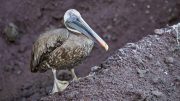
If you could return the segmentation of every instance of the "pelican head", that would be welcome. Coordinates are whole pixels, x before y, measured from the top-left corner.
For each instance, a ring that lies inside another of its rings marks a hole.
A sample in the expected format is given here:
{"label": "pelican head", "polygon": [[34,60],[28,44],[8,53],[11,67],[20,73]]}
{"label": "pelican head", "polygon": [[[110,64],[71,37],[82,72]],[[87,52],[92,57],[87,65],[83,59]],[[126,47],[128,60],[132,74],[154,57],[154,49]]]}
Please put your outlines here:
{"label": "pelican head", "polygon": [[67,10],[64,16],[64,23],[67,29],[73,32],[79,33],[83,34],[94,41],[95,42],[99,44],[107,51],[109,47],[108,46],[104,40],[97,35],[99,34],[96,34],[96,32],[92,30],[90,26],[85,22],[78,11],[74,9],[69,9],[71,10]]}

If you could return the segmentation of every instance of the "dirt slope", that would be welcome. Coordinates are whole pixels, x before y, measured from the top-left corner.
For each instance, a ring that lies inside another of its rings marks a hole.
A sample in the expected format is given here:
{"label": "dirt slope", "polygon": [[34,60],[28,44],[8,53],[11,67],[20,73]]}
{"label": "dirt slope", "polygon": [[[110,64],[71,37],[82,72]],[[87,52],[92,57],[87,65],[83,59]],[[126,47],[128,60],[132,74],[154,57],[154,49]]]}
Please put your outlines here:
{"label": "dirt slope", "polygon": [[[128,43],[125,47],[121,48],[117,51],[102,64],[102,68],[96,72],[92,72],[94,75],[83,79],[78,82],[71,83],[67,90],[61,93],[47,97],[41,99],[44,101],[65,101],[69,100],[74,101],[179,101],[180,97],[180,62],[179,64],[180,58],[180,51],[177,47],[176,37],[176,33],[171,32],[169,33],[163,33],[159,35],[150,35],[144,38],[136,43]],[[95,70],[95,68],[91,70]],[[180,30],[180,23],[179,28]]]}

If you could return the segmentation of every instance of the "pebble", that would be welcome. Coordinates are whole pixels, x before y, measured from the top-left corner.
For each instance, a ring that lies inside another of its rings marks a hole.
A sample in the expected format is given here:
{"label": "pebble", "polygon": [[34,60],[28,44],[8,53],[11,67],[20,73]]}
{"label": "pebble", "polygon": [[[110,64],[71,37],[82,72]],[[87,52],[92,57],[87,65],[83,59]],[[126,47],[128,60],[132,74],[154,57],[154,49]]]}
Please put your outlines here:
{"label": "pebble", "polygon": [[146,9],[145,14],[149,14],[150,12],[151,11],[147,10]]}
{"label": "pebble", "polygon": [[127,43],[126,47],[129,48],[133,49],[137,49],[139,47],[135,44],[133,43]]}
{"label": "pebble", "polygon": [[91,72],[94,72],[102,68],[98,66],[95,66],[91,68]]}
{"label": "pebble", "polygon": [[155,29],[154,32],[155,33],[159,35],[163,35],[161,34],[165,33],[165,30],[161,29]]}
{"label": "pebble", "polygon": [[158,97],[164,96],[163,95],[163,93],[157,90],[153,91],[152,90],[152,94]]}
{"label": "pebble", "polygon": [[19,75],[23,73],[22,72],[21,70],[17,70],[16,73],[17,74]]}
{"label": "pebble", "polygon": [[108,25],[106,28],[107,30],[111,30],[113,28],[112,25]]}
{"label": "pebble", "polygon": [[18,30],[18,28],[15,24],[11,22],[12,23],[10,23],[5,27],[4,32],[5,35],[8,41],[13,42],[15,42],[19,36],[20,34]]}
{"label": "pebble", "polygon": [[164,61],[165,63],[169,64],[173,64],[174,60],[174,58],[172,57],[166,57]]}
{"label": "pebble", "polygon": [[142,70],[138,68],[137,67],[137,71],[139,75],[139,77],[142,77],[140,78],[144,77],[145,73],[147,73],[147,70]]}
{"label": "pebble", "polygon": [[158,83],[160,79],[159,77],[153,77],[152,79],[153,83]]}
{"label": "pebble", "polygon": [[133,84],[127,84],[127,88],[132,89],[133,88]]}

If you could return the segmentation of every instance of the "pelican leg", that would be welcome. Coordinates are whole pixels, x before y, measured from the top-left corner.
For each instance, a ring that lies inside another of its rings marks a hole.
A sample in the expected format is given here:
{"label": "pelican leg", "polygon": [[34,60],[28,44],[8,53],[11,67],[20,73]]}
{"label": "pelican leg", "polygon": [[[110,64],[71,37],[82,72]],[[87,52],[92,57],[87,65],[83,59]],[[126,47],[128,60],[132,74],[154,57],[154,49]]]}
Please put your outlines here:
{"label": "pelican leg", "polygon": [[57,92],[65,90],[69,84],[69,82],[67,81],[61,81],[56,78],[56,70],[54,69],[52,69],[53,74],[54,78],[54,83],[53,88],[51,94],[53,94]]}
{"label": "pelican leg", "polygon": [[71,72],[73,77],[73,81],[79,81],[80,78],[77,77],[75,73],[74,69],[71,69]]}

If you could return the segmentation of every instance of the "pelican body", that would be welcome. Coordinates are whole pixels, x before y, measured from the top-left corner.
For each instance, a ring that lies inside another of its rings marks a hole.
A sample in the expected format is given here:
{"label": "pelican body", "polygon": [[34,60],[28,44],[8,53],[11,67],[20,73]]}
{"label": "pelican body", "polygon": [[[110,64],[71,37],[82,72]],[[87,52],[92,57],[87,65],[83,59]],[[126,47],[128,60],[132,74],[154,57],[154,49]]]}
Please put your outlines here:
{"label": "pelican body", "polygon": [[64,23],[66,27],[67,28],[61,28],[53,30],[48,31],[40,35],[36,42],[34,43],[32,51],[31,66],[31,72],[44,72],[48,70],[48,69],[52,69],[52,70],[54,77],[54,84],[52,92],[52,94],[56,92],[62,91],[69,85],[69,81],[61,81],[56,78],[56,71],[66,69],[70,70],[73,76],[73,80],[78,80],[77,76],[75,75],[73,67],[79,64],[83,59],[89,55],[94,45],[94,42],[99,44],[107,50],[108,50],[108,45],[95,33],[83,19],[78,11],[74,9],[67,10],[64,16]]}

